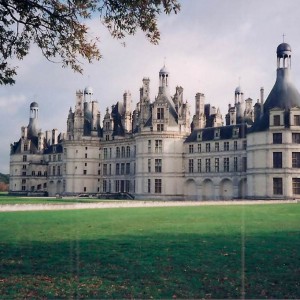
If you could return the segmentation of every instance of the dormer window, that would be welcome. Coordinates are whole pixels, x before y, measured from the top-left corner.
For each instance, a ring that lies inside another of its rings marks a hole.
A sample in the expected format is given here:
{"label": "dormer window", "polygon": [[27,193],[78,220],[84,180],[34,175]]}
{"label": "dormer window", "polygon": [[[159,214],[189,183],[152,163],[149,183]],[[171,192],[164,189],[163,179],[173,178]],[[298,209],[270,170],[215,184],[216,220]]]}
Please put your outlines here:
{"label": "dormer window", "polygon": [[296,126],[300,126],[300,115],[294,115],[294,124],[292,125]]}
{"label": "dormer window", "polygon": [[163,120],[164,118],[164,108],[160,107],[158,107],[157,110],[157,119],[159,120]]}
{"label": "dormer window", "polygon": [[219,139],[220,137],[220,129],[216,129],[214,132],[214,137],[215,139]]}
{"label": "dormer window", "polygon": [[202,131],[200,132],[198,132],[197,135],[197,141],[202,141]]}
{"label": "dormer window", "polygon": [[273,125],[276,126],[280,126],[280,115],[274,115],[273,118]]}
{"label": "dormer window", "polygon": [[239,135],[239,128],[238,127],[234,127],[233,130],[233,138],[237,138]]}

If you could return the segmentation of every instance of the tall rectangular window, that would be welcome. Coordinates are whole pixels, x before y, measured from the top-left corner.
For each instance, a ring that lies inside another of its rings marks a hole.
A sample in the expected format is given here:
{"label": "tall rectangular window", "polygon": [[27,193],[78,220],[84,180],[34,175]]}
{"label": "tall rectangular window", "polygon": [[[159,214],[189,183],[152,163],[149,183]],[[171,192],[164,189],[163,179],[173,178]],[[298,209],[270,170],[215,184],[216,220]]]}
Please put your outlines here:
{"label": "tall rectangular window", "polygon": [[107,175],[107,164],[103,164],[103,175]]}
{"label": "tall rectangular window", "polygon": [[245,172],[247,171],[247,157],[242,157],[242,171]]}
{"label": "tall rectangular window", "polygon": [[107,192],[107,181],[105,180],[103,180],[103,192]]}
{"label": "tall rectangular window", "polygon": [[194,171],[194,160],[193,159],[189,159],[189,173],[193,173]]}
{"label": "tall rectangular window", "polygon": [[293,194],[298,194],[299,196],[300,192],[300,178],[292,178],[292,184]]}
{"label": "tall rectangular window", "polygon": [[151,159],[148,159],[148,173],[151,173]]}
{"label": "tall rectangular window", "polygon": [[300,126],[300,115],[294,115],[294,125],[296,126]]}
{"label": "tall rectangular window", "polygon": [[155,152],[158,153],[162,153],[162,140],[155,140]]}
{"label": "tall rectangular window", "polygon": [[27,155],[23,155],[23,162],[26,162],[27,160]]}
{"label": "tall rectangular window", "polygon": [[292,152],[292,168],[300,168],[300,152]]}
{"label": "tall rectangular window", "polygon": [[108,150],[109,149],[105,148],[103,150],[104,159],[107,159],[108,157]]}
{"label": "tall rectangular window", "polygon": [[202,163],[201,159],[197,159],[197,172],[200,173],[202,172]]}
{"label": "tall rectangular window", "polygon": [[119,158],[120,158],[120,149],[118,146],[116,149],[116,157]]}
{"label": "tall rectangular window", "polygon": [[218,152],[219,150],[219,142],[215,142],[215,151]]}
{"label": "tall rectangular window", "polygon": [[205,171],[207,172],[211,172],[211,168],[210,159],[209,158],[205,160]]}
{"label": "tall rectangular window", "polygon": [[237,172],[238,170],[238,158],[236,157],[234,157],[234,172]]}
{"label": "tall rectangular window", "polygon": [[157,110],[157,119],[159,120],[163,120],[164,118],[164,108],[158,107]]}
{"label": "tall rectangular window", "polygon": [[126,174],[130,174],[130,163],[126,163]]}
{"label": "tall rectangular window", "polygon": [[162,193],[162,179],[155,179],[155,193]]}
{"label": "tall rectangular window", "polygon": [[162,171],[162,159],[155,159],[155,172],[157,173],[161,173]]}
{"label": "tall rectangular window", "polygon": [[127,146],[126,149],[126,157],[128,157],[129,159],[130,155],[130,146]]}
{"label": "tall rectangular window", "polygon": [[151,153],[151,140],[148,140],[148,153]]}
{"label": "tall rectangular window", "polygon": [[280,115],[275,115],[274,114],[273,119],[274,126],[280,126]]}
{"label": "tall rectangular window", "polygon": [[215,158],[215,172],[219,172],[219,158]]}
{"label": "tall rectangular window", "polygon": [[157,124],[157,131],[160,132],[164,131],[164,124]]}
{"label": "tall rectangular window", "polygon": [[229,151],[229,142],[224,142],[224,151]]}
{"label": "tall rectangular window", "polygon": [[282,168],[282,152],[273,152],[273,168]]}
{"label": "tall rectangular window", "polygon": [[148,186],[147,187],[148,193],[151,193],[151,179],[148,179]]}
{"label": "tall rectangular window", "polygon": [[273,133],[273,144],[282,144],[282,133]]}
{"label": "tall rectangular window", "polygon": [[292,143],[299,144],[300,144],[300,133],[292,133]]}
{"label": "tall rectangular window", "polygon": [[223,159],[225,160],[223,161],[224,163],[224,172],[229,172],[229,158],[227,157]]}
{"label": "tall rectangular window", "polygon": [[238,148],[238,142],[236,141],[234,141],[234,150],[236,151]]}
{"label": "tall rectangular window", "polygon": [[198,153],[201,153],[201,144],[198,144],[197,148],[198,146]]}
{"label": "tall rectangular window", "polygon": [[123,145],[121,148],[121,157],[124,158],[125,156],[125,148]]}
{"label": "tall rectangular window", "polygon": [[116,165],[116,175],[119,175],[120,171],[120,166],[118,162]]}
{"label": "tall rectangular window", "polygon": [[193,153],[194,152],[194,148],[192,144],[190,144],[189,147],[189,153]]}
{"label": "tall rectangular window", "polygon": [[210,143],[206,143],[206,152],[210,152]]}
{"label": "tall rectangular window", "polygon": [[121,163],[121,175],[124,175],[125,173],[125,163]]}
{"label": "tall rectangular window", "polygon": [[273,178],[273,194],[276,195],[282,195],[283,193],[283,189],[282,178]]}

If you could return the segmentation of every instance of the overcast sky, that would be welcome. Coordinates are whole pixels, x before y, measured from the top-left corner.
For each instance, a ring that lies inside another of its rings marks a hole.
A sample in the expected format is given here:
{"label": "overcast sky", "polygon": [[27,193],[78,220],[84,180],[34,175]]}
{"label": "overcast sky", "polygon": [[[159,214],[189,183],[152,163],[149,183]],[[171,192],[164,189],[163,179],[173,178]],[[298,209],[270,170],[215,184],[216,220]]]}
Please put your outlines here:
{"label": "overcast sky", "polygon": [[284,40],[292,46],[292,70],[295,84],[300,90],[300,0],[181,0],[182,8],[178,15],[164,16],[159,17],[159,26],[161,33],[161,40],[158,46],[151,45],[141,33],[125,39],[126,48],[119,41],[112,39],[96,18],[89,22],[92,36],[100,35],[103,59],[96,63],[84,65],[84,75],[74,74],[70,69],[64,69],[58,64],[52,64],[42,57],[38,49],[33,47],[31,53],[19,65],[15,86],[0,86],[0,172],[9,173],[9,158],[10,144],[20,139],[20,127],[29,124],[29,106],[32,101],[39,102],[39,123],[42,131],[56,128],[61,132],[65,132],[68,112],[70,107],[74,108],[76,90],[82,89],[86,86],[92,86],[94,90],[94,99],[98,100],[102,117],[106,108],[121,100],[125,90],[129,90],[132,95],[134,108],[139,99],[139,91],[143,77],[149,77],[151,81],[151,97],[153,102],[158,90],[158,73],[165,61],[170,73],[171,94],[175,93],[176,85],[184,87],[184,98],[190,105],[192,113],[194,112],[194,99],[197,92],[205,93],[206,102],[220,108],[223,115],[227,112],[228,104],[233,102],[235,88],[239,85],[239,81],[246,98],[251,97],[255,102],[259,97],[259,89],[264,86],[266,97],[275,82],[276,68],[276,48]]}

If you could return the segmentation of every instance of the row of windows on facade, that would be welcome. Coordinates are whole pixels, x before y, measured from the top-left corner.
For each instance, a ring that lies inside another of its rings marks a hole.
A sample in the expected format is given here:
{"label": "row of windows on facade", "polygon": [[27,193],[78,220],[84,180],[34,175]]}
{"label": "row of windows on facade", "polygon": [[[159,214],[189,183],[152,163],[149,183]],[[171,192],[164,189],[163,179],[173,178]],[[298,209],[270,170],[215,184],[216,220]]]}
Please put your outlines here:
{"label": "row of windows on facade", "polygon": [[[235,128],[233,128],[232,134],[231,138],[234,139],[239,137],[239,128],[237,127]],[[216,128],[214,131],[214,139],[218,139],[219,140],[221,136],[220,134],[221,132],[220,128]],[[202,141],[203,137],[203,131],[199,131],[201,132],[198,132],[197,137],[197,142]]]}
{"label": "row of windows on facade", "polygon": [[[280,126],[284,125],[283,120],[280,115],[274,115],[273,118],[273,126]],[[291,121],[293,120],[293,123],[291,123],[295,126],[300,126],[300,115],[293,115],[293,119]]]}
{"label": "row of windows on facade", "polygon": [[[282,133],[273,133],[273,144],[282,144],[283,141],[283,137]],[[300,144],[300,133],[292,133],[292,143],[296,144]]]}
{"label": "row of windows on facade", "polygon": [[[273,178],[273,194],[276,195],[283,195],[283,179],[279,177],[280,178]],[[294,195],[299,195],[300,193],[300,178],[292,178],[292,191]]]}
{"label": "row of windows on facade", "polygon": [[[35,188],[35,186],[31,186],[31,191],[35,191],[36,190],[38,191],[42,189],[42,186],[44,190],[45,189],[47,188],[47,183],[43,183],[43,186],[42,184],[38,184]],[[23,179],[22,182],[22,188],[21,186],[22,191],[26,191],[27,189],[26,184],[25,186],[26,182],[26,179]]]}
{"label": "row of windows on facade", "polygon": [[[273,152],[273,168],[283,168],[283,153],[281,152]],[[292,168],[300,168],[300,152],[292,152]],[[289,167],[288,165],[287,167]]]}
{"label": "row of windows on facade", "polygon": [[[198,159],[196,160],[197,164],[197,168],[196,170],[194,166],[195,164],[195,160],[193,159],[189,159],[188,169],[189,173],[198,173],[207,172],[205,173],[214,172],[221,172],[220,163],[220,159],[215,157],[214,162],[214,169],[213,171],[211,164],[212,166],[213,159],[207,158],[205,159],[205,163],[204,167],[203,164],[202,166],[204,159]],[[241,170],[239,170],[239,164],[238,157],[234,157],[233,160],[233,169],[230,168],[230,159],[229,157],[225,157],[224,159],[223,157],[223,172],[238,172],[240,171],[245,172],[247,169],[247,159],[246,157],[242,157],[242,161]]]}
{"label": "row of windows on facade", "polygon": [[[228,141],[223,142],[223,144],[220,143],[221,142],[207,143],[203,144],[203,145],[199,143],[197,145],[191,144],[189,144],[188,152],[191,154],[196,152],[195,149],[196,151],[195,147],[197,146],[197,153],[201,153],[204,150],[203,147],[205,144],[205,152],[209,152],[213,151],[217,152],[222,151],[228,151],[232,150],[231,147],[231,143]],[[238,141],[233,141],[233,150],[238,150]],[[247,146],[247,142],[245,139],[243,142],[243,148],[245,151]],[[214,148],[210,147],[214,144]],[[219,147],[222,145],[223,145],[223,148]]]}

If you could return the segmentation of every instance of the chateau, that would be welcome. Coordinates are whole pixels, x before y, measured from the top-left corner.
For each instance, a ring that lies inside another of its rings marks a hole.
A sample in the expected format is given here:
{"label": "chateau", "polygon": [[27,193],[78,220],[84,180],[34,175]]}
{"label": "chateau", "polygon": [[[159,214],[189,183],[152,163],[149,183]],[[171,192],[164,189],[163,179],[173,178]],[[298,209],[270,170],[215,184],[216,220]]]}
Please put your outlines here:
{"label": "chateau", "polygon": [[21,138],[11,145],[10,164],[10,194],[78,195],[83,194],[114,197],[120,192],[138,199],[207,200],[232,199],[237,198],[260,199],[273,198],[277,199],[296,198],[300,196],[300,95],[291,80],[291,47],[286,42],[277,46],[277,71],[276,82],[265,101],[263,87],[260,91],[260,98],[255,104],[251,98],[244,99],[244,94],[240,87],[235,88],[233,104],[229,105],[228,112],[224,118],[218,109],[206,103],[204,94],[198,92],[195,97],[195,115],[191,117],[188,104],[183,99],[183,88],[178,86],[172,95],[169,89],[170,74],[165,65],[159,72],[159,86],[157,95],[154,99],[150,99],[149,78],[143,78],[139,101],[133,111],[130,91],[126,91],[123,96],[123,100],[108,108],[101,119],[98,102],[93,99],[93,90],[90,86],[81,91],[77,91],[74,109],[70,108],[67,119],[67,133],[60,133],[56,130],[42,132],[39,128],[39,108],[36,102],[31,103],[29,125],[21,128]]}

